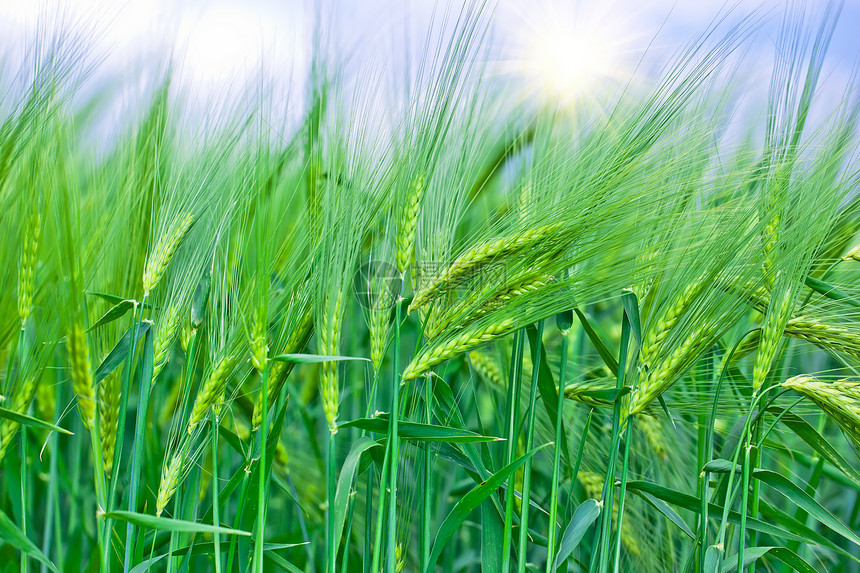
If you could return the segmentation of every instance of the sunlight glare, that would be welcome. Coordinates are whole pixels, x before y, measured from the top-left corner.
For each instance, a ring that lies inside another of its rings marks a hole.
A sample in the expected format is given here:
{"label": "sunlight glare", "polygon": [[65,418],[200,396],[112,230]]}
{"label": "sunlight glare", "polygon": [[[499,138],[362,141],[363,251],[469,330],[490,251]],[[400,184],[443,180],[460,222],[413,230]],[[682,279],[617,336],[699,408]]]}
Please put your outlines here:
{"label": "sunlight glare", "polygon": [[528,10],[517,15],[516,22],[512,22],[513,56],[507,67],[523,77],[527,90],[533,95],[562,104],[569,104],[586,99],[598,99],[601,94],[632,76],[631,58],[634,35],[627,30],[624,20],[606,8],[585,10],[582,6],[573,7],[555,2],[546,2],[529,6]]}

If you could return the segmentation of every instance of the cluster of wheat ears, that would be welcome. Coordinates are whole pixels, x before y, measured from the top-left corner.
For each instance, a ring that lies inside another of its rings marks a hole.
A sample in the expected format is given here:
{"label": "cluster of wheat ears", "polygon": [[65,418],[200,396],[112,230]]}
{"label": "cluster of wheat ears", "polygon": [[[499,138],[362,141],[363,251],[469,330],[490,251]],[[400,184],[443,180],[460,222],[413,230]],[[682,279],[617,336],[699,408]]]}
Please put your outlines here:
{"label": "cluster of wheat ears", "polygon": [[[188,124],[167,70],[131,121],[103,147],[92,133],[115,88],[83,89],[94,65],[79,41],[66,35],[40,37],[17,74],[4,68],[0,132],[0,571],[447,571],[860,571],[860,376],[860,165],[857,160],[860,101],[853,78],[836,98],[820,98],[826,55],[839,10],[831,4],[816,23],[790,12],[779,27],[775,63],[761,114],[736,115],[744,48],[762,21],[756,16],[723,20],[677,53],[669,66],[631,81],[599,107],[585,102],[568,110],[510,99],[504,79],[487,72],[487,13],[477,5],[437,24],[404,90],[356,76],[321,43],[315,52],[301,121],[277,123],[266,88],[251,89],[238,107]],[[400,105],[375,105],[382,92],[402,98]]]}

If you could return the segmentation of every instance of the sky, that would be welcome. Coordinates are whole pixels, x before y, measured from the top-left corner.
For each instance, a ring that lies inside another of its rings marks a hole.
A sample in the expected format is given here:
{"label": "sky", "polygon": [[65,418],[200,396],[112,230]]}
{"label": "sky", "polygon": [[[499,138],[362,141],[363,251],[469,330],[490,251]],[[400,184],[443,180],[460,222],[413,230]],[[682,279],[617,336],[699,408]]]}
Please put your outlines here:
{"label": "sky", "polygon": [[[375,65],[395,73],[403,64],[401,48],[404,42],[419,48],[433,19],[446,11],[456,15],[459,4],[450,0],[327,0],[321,26],[316,3],[305,0],[0,0],[0,56],[13,68],[37,30],[56,28],[61,23],[84,32],[100,62],[95,79],[117,78],[132,90],[149,67],[171,58],[183,89],[202,105],[215,94],[239,93],[263,71],[265,76],[299,88],[309,66],[315,31],[326,30],[328,39],[351,66]],[[493,24],[489,43],[492,74],[518,76],[524,91],[539,91],[552,97],[574,97],[614,81],[624,81],[645,51],[657,65],[681,45],[702,33],[716,17],[731,8],[734,19],[757,10],[764,22],[744,56],[747,63],[744,78],[753,88],[766,81],[773,63],[773,48],[783,11],[804,3],[769,0],[727,2],[714,0],[532,0],[497,0],[490,4]],[[845,0],[823,82],[837,99],[860,54],[860,0]],[[811,0],[804,5],[813,13],[819,13],[824,0]]]}

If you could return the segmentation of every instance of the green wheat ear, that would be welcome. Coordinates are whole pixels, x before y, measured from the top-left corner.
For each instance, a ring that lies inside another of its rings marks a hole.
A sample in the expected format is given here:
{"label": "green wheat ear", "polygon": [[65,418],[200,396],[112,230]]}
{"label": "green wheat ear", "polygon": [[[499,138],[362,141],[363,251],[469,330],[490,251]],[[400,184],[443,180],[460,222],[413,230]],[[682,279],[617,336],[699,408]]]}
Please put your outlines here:
{"label": "green wheat ear", "polygon": [[[33,400],[41,383],[38,376],[33,373],[25,377],[21,386],[17,389],[9,405],[3,404],[8,409],[18,414],[25,414]],[[3,418],[0,422],[0,462],[2,462],[5,453],[21,424],[13,419]]]}
{"label": "green wheat ear", "polygon": [[173,455],[167,465],[162,471],[161,478],[156,498],[156,516],[160,516],[175,493],[179,484],[180,478],[182,474],[184,461],[184,450],[181,450]]}
{"label": "green wheat ear", "polygon": [[855,447],[860,448],[860,382],[845,379],[827,383],[806,375],[799,375],[783,382],[781,386],[795,391],[818,405],[833,421],[837,423],[849,439],[854,443]]}
{"label": "green wheat ear", "polygon": [[[321,354],[332,356],[338,354],[342,305],[342,296],[339,291],[335,296],[333,302],[326,301],[324,306],[326,310],[322,325],[318,333],[319,347]],[[336,433],[336,420],[338,415],[339,401],[338,362],[329,361],[321,364],[322,371],[320,385],[320,390],[322,398],[323,410],[331,432]]]}
{"label": "green wheat ear", "polygon": [[448,340],[427,348],[413,358],[402,374],[403,380],[410,380],[416,378],[442,362],[496,339],[509,333],[517,327],[513,319],[506,319],[497,323],[480,325],[464,332]]}
{"label": "green wheat ear", "polygon": [[22,244],[18,289],[18,311],[21,324],[25,323],[32,310],[35,270],[37,259],[37,253],[42,226],[40,206],[34,201],[30,208]]}
{"label": "green wheat ear", "polygon": [[424,173],[415,177],[411,185],[399,222],[396,238],[396,262],[401,278],[405,276],[406,271],[413,259],[415,247],[415,237],[426,180]]}
{"label": "green wheat ear", "polygon": [[102,447],[102,454],[105,474],[109,475],[112,470],[116,440],[116,434],[120,404],[120,370],[117,369],[102,380],[98,387],[98,401],[99,431]]}
{"label": "green wheat ear", "polygon": [[422,308],[435,298],[457,287],[463,278],[470,275],[494,260],[504,260],[505,257],[518,254],[530,248],[563,238],[562,225],[554,224],[538,228],[525,230],[510,236],[488,240],[468,249],[452,263],[435,276],[429,277],[429,281],[420,287],[409,306],[409,312]]}
{"label": "green wheat ear", "polygon": [[171,304],[167,309],[157,328],[154,343],[154,356],[153,361],[154,367],[152,379],[155,380],[167,364],[170,358],[171,351],[175,342],[179,326],[180,314],[180,307],[176,304]]}
{"label": "green wheat ear", "polygon": [[70,363],[72,387],[77,397],[79,411],[85,426],[88,430],[92,430],[95,413],[95,395],[89,357],[89,350],[85,333],[83,328],[75,323],[69,333],[67,339],[67,347]]}
{"label": "green wheat ear", "polygon": [[170,230],[162,235],[147,258],[142,280],[144,293],[148,294],[157,286],[182,240],[190,230],[195,220],[194,216],[190,213],[174,224]]}
{"label": "green wheat ear", "polygon": [[210,412],[220,407],[222,402],[229,377],[236,363],[236,359],[233,355],[222,358],[215,364],[202,384],[194,403],[186,429],[187,435],[192,435],[197,427],[202,423]]}

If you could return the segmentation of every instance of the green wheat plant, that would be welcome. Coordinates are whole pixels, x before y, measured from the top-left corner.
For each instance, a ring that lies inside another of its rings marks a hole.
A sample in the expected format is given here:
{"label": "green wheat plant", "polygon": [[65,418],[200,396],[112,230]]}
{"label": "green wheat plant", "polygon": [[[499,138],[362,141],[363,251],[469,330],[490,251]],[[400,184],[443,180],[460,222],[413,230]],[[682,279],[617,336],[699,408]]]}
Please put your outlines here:
{"label": "green wheat plant", "polygon": [[[93,80],[100,61],[84,34],[39,32],[23,55],[10,53],[0,68],[0,444],[0,571],[246,572],[603,572],[860,571],[860,98],[855,75],[830,74],[828,54],[842,5],[790,7],[779,13],[728,11],[656,67],[646,56],[626,82],[567,106],[517,95],[512,78],[497,72],[497,13],[483,1],[458,6],[436,6],[428,26],[392,43],[408,62],[402,70],[378,54],[365,61],[338,42],[319,9],[305,77],[275,91],[281,70],[264,70],[239,94],[198,111],[175,62],[150,61],[135,91]],[[749,87],[744,80],[764,37],[773,38],[774,64],[768,85]],[[104,120],[121,118],[101,141]]]}

